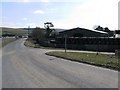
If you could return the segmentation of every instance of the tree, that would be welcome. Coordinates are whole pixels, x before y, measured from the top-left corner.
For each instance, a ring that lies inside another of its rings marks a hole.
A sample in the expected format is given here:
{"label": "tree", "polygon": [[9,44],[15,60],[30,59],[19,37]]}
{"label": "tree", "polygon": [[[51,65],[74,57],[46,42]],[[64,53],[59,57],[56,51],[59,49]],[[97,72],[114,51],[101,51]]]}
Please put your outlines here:
{"label": "tree", "polygon": [[46,22],[45,24],[44,22],[44,27],[47,28],[53,27],[55,26],[51,23],[53,22]]}
{"label": "tree", "polygon": [[100,26],[97,26],[98,27],[94,29],[96,30],[101,31],[104,31],[104,28]]}
{"label": "tree", "polygon": [[108,27],[105,27],[104,30],[105,32],[109,32],[110,31]]}
{"label": "tree", "polygon": [[59,33],[54,29],[52,29],[52,31],[49,36],[52,38],[55,38]]}
{"label": "tree", "polygon": [[52,27],[53,27],[55,26],[51,23],[53,22],[47,22],[43,24],[45,25],[44,26],[46,30],[46,38],[50,38],[49,37],[52,31],[53,30],[49,28]]}
{"label": "tree", "polygon": [[96,25],[92,28],[95,30],[101,31],[108,32],[110,31],[108,27],[106,27],[104,28],[99,25]]}
{"label": "tree", "polygon": [[45,40],[45,36],[44,29],[42,29],[38,27],[37,27],[32,31],[31,35],[32,39],[36,41],[36,43],[42,44]]}

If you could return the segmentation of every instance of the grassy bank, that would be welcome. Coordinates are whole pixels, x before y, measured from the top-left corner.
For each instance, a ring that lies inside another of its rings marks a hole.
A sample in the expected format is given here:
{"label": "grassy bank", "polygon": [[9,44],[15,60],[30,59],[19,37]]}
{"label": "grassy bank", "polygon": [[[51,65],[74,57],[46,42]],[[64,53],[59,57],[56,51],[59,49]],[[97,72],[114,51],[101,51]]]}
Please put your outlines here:
{"label": "grassy bank", "polygon": [[34,44],[34,41],[31,39],[27,39],[24,44],[26,47],[39,48],[43,48],[44,50],[44,47],[43,47],[38,44]]}
{"label": "grassy bank", "polygon": [[[41,46],[38,44],[34,44],[35,41],[31,40],[32,39],[27,39],[24,44],[25,46],[35,48],[48,49],[56,49],[53,47],[47,47]],[[61,48],[60,50],[62,50]],[[59,48],[58,47],[58,49],[59,49]]]}
{"label": "grassy bank", "polygon": [[0,42],[0,48],[5,46],[6,45],[12,42],[18,40],[14,38],[3,38]]}
{"label": "grassy bank", "polygon": [[34,49],[36,45],[34,44],[32,40],[28,39],[27,39],[24,44],[24,45],[28,47],[33,47]]}
{"label": "grassy bank", "polygon": [[74,61],[85,63],[98,66],[103,67],[104,67],[117,70],[119,69],[118,61],[118,57],[114,55],[109,55],[101,54],[91,53],[87,53],[73,52],[69,52],[65,53],[65,52],[54,51],[52,52],[45,53],[48,55],[54,56],[62,58],[69,60]]}

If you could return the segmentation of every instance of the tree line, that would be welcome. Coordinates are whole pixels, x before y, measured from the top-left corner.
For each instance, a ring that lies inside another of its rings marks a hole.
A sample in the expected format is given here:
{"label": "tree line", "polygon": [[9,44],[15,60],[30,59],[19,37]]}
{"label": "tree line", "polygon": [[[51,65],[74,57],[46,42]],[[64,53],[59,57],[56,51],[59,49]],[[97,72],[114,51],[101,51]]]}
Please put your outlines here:
{"label": "tree line", "polygon": [[34,44],[39,44],[45,46],[47,46],[50,42],[49,38],[50,39],[51,38],[55,38],[56,37],[56,33],[55,29],[51,28],[55,26],[50,22],[47,22],[43,24],[45,25],[44,26],[45,28],[36,27],[34,30],[33,28],[33,30],[29,37],[30,38],[34,41]]}

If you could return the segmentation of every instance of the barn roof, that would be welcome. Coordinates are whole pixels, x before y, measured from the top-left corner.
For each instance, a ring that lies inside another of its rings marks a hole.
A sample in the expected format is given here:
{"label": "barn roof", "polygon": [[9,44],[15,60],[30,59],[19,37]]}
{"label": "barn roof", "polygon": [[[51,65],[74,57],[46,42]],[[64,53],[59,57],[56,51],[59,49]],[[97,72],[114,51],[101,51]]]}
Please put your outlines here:
{"label": "barn roof", "polygon": [[68,31],[75,30],[84,30],[94,32],[106,34],[109,34],[107,32],[95,30],[91,30],[83,28],[78,28],[80,27],[76,28],[75,28],[67,30],[61,29],[63,30],[59,32],[61,33],[68,32]]}

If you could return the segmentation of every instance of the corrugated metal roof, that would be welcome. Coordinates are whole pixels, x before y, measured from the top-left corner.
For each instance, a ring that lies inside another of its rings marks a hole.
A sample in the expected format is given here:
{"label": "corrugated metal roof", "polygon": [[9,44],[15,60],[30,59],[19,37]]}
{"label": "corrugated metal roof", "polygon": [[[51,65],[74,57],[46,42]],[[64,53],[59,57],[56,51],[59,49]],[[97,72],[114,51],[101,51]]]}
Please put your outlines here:
{"label": "corrugated metal roof", "polygon": [[95,30],[91,30],[82,28],[75,28],[67,30],[63,29],[57,29],[61,31],[58,32],[62,33],[60,32],[67,32],[67,31],[79,29],[84,30],[96,32],[100,33],[109,34],[107,32]]}

